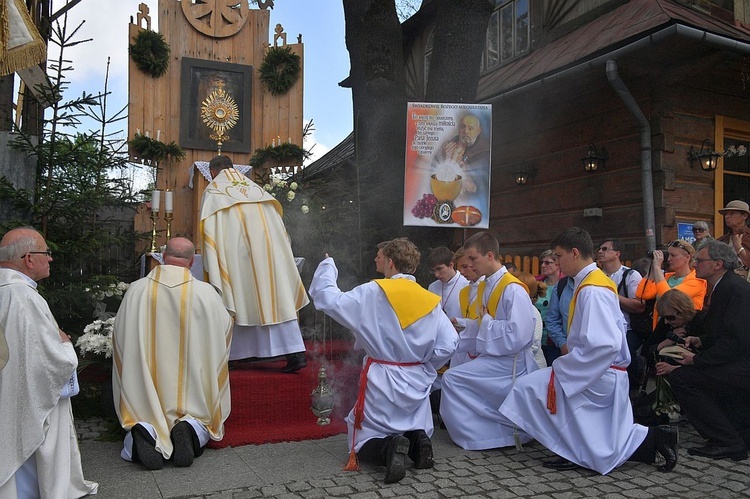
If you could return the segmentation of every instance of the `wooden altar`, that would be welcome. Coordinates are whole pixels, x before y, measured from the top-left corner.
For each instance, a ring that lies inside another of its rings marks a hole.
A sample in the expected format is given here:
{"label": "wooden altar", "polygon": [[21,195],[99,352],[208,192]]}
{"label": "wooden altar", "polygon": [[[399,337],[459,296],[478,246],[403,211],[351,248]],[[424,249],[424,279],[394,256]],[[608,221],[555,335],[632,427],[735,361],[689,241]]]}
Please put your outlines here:
{"label": "wooden altar", "polygon": [[[276,25],[273,41],[269,39],[270,10],[249,9],[245,1],[229,8],[223,0],[208,0],[204,3],[194,3],[188,0],[158,0],[158,29],[170,47],[170,61],[167,73],[157,79],[140,70],[131,58],[129,68],[129,99],[128,136],[131,140],[138,132],[165,143],[176,142],[185,150],[186,156],[182,161],[165,160],[157,165],[156,189],[174,191],[174,219],[172,223],[172,235],[190,238],[200,248],[197,213],[207,181],[199,174],[194,175],[193,189],[189,187],[190,166],[196,161],[209,161],[216,153],[215,144],[194,140],[194,136],[205,136],[211,131],[200,122],[200,103],[205,97],[208,78],[227,80],[229,88],[241,89],[232,95],[240,110],[238,127],[233,131],[242,130],[241,134],[226,142],[221,150],[237,164],[247,164],[256,149],[268,146],[277,141],[291,142],[301,146],[303,137],[303,87],[304,61],[301,34],[295,44],[286,44],[286,36],[280,24]],[[287,46],[302,59],[302,74],[287,93],[273,96],[258,77],[258,70],[270,45]],[[143,29],[152,29],[149,5],[141,3],[134,23],[132,17],[129,29],[129,44]],[[151,232],[151,222],[147,207],[140,207],[135,218],[135,231]],[[165,223],[162,216],[157,225],[159,232],[157,247],[165,244]],[[139,161],[131,152],[131,161]],[[273,2],[259,2],[263,7]]]}

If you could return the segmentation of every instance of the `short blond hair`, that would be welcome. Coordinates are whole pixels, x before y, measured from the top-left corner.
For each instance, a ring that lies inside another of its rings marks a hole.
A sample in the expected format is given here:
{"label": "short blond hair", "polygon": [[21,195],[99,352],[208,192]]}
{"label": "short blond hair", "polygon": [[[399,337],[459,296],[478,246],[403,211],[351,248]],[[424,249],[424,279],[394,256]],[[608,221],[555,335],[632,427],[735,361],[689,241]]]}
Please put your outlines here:
{"label": "short blond hair", "polygon": [[398,271],[402,273],[413,274],[416,270],[420,263],[421,255],[416,245],[406,238],[397,238],[388,242],[386,246],[382,248],[383,256],[391,260]]}

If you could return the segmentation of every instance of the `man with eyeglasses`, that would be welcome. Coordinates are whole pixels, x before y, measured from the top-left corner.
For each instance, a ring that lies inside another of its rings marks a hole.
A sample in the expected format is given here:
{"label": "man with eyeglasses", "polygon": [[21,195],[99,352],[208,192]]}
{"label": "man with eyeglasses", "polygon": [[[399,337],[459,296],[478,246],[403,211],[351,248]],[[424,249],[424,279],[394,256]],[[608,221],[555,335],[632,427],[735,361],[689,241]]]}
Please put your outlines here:
{"label": "man with eyeglasses", "polygon": [[0,242],[0,327],[8,340],[9,357],[7,365],[0,373],[0,447],[4,456],[0,461],[0,497],[60,497],[75,498],[97,493],[98,484],[84,480],[71,409],[70,397],[78,392],[74,376],[78,363],[77,357],[69,337],[58,326],[46,302],[37,292],[37,282],[50,274],[51,253],[42,235],[29,226],[8,231]]}
{"label": "man with eyeglasses", "polygon": [[747,416],[750,411],[750,335],[747,328],[750,323],[750,284],[732,271],[740,264],[732,247],[719,241],[709,241],[699,250],[694,260],[697,275],[707,280],[713,287],[710,303],[702,327],[696,335],[685,338],[686,345],[698,348],[698,353],[684,353],[682,359],[676,361],[682,365],[670,373],[669,378],[676,399],[691,423],[702,437],[708,441],[705,446],[687,449],[690,455],[717,459],[730,458],[735,461],[747,458],[747,451],[750,446],[750,428],[747,423]]}
{"label": "man with eyeglasses", "polygon": [[[641,281],[636,292],[636,298],[643,301],[658,298],[671,288],[678,289],[690,297],[697,311],[702,309],[707,290],[706,281],[697,277],[695,271],[691,267],[691,260],[695,253],[693,246],[683,240],[677,240],[668,244],[666,250],[653,250],[653,261],[649,272]],[[654,309],[652,325],[655,329],[659,319],[658,312]],[[666,258],[670,272],[662,273],[662,265]]]}

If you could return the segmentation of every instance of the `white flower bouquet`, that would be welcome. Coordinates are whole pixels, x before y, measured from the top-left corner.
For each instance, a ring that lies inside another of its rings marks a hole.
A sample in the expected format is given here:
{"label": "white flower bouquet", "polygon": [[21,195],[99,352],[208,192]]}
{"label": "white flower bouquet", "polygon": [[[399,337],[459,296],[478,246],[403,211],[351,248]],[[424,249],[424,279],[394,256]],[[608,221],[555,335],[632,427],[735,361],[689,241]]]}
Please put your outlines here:
{"label": "white flower bouquet", "polygon": [[76,344],[83,358],[88,354],[94,354],[109,359],[112,357],[112,335],[115,316],[104,320],[98,319],[88,325],[84,329],[84,333],[77,339]]}

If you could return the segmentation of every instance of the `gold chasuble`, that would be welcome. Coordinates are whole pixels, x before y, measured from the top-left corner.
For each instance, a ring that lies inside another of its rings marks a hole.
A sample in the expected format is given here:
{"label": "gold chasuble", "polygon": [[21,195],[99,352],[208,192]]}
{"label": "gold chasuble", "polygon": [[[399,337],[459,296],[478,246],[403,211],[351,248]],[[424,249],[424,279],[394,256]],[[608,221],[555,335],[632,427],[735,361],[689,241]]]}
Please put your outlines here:
{"label": "gold chasuble", "polygon": [[[486,305],[488,313],[493,317],[495,316],[499,302],[506,287],[511,284],[517,284],[523,287],[528,293],[528,287],[517,278],[508,272],[506,272],[498,282],[491,294]],[[486,280],[479,283],[478,296],[483,297],[487,282]]]}
{"label": "gold chasuble", "polygon": [[128,430],[137,423],[144,422],[152,424],[157,432],[156,448],[166,458],[170,458],[173,448],[169,433],[176,423],[185,418],[194,418],[204,424],[212,440],[222,440],[224,433],[224,422],[229,415],[231,406],[228,372],[228,357],[232,334],[232,321],[215,289],[209,284],[195,279],[186,268],[170,265],[162,265],[153,269],[148,276],[132,283],[125,295],[115,320],[113,338],[113,392],[117,414],[124,429]]}
{"label": "gold chasuble", "polygon": [[282,217],[282,209],[278,201],[260,186],[234,169],[230,168],[221,171],[205,190],[200,211],[200,228],[203,243],[202,248],[203,267],[207,273],[209,282],[221,291],[224,305],[234,317],[237,325],[244,326],[275,325],[297,319],[297,311],[309,302],[297,268]]}
{"label": "gold chasuble", "polygon": [[395,278],[397,279],[378,279],[374,280],[381,288],[384,292],[388,301],[398,318],[401,328],[405,329],[418,320],[430,313],[440,302],[440,297],[426,290],[415,282],[407,279]]}
{"label": "gold chasuble", "polygon": [[573,317],[578,294],[583,287],[586,286],[593,285],[608,288],[613,291],[616,295],[618,294],[616,285],[610,278],[599,269],[595,269],[584,278],[576,290],[569,306],[569,312],[567,329],[569,332],[573,319]]}

